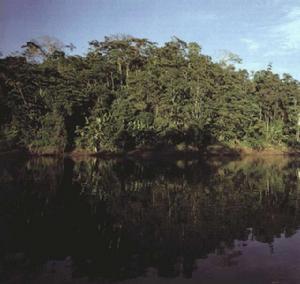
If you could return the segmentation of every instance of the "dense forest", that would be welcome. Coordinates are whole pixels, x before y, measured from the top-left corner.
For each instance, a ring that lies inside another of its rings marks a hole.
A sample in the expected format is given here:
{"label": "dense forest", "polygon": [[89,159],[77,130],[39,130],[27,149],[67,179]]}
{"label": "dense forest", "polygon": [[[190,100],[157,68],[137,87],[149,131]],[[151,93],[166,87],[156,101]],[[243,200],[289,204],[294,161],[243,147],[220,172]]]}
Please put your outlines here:
{"label": "dense forest", "polygon": [[213,61],[211,57],[201,53],[201,46],[195,42],[187,43],[175,37],[163,45],[159,45],[146,39],[127,36],[110,36],[101,41],[96,40],[89,42],[89,49],[85,55],[72,55],[73,45],[66,45],[50,38],[29,41],[22,46],[22,51],[0,59],[0,151],[22,148],[39,152],[48,151],[61,152],[79,149],[93,152],[106,151],[128,151],[139,148],[156,148],[167,147],[177,149],[197,149],[218,143],[231,147],[247,147],[261,149],[268,147],[296,147],[299,141],[300,83],[288,74],[278,75],[273,72],[271,64],[264,70],[250,73],[237,67],[241,58],[231,53],[219,62]]}

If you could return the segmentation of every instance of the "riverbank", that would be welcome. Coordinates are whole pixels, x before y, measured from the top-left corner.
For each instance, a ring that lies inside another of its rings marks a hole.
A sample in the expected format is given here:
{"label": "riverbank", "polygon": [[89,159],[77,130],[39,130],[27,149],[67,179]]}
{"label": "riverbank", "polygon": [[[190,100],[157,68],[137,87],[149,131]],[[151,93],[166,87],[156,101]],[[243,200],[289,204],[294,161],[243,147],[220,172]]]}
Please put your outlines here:
{"label": "riverbank", "polygon": [[173,148],[154,149],[148,148],[141,148],[126,152],[108,152],[110,151],[94,152],[78,149],[68,152],[60,152],[54,149],[37,150],[35,151],[22,148],[4,152],[0,152],[0,157],[18,157],[22,156],[35,157],[68,157],[72,158],[95,157],[103,159],[128,158],[143,159],[197,159],[203,157],[219,156],[222,157],[226,156],[235,158],[249,156],[272,156],[276,155],[293,156],[300,156],[300,149],[280,147],[271,147],[260,150],[246,147],[232,147],[216,144],[201,149],[191,148],[178,150]]}

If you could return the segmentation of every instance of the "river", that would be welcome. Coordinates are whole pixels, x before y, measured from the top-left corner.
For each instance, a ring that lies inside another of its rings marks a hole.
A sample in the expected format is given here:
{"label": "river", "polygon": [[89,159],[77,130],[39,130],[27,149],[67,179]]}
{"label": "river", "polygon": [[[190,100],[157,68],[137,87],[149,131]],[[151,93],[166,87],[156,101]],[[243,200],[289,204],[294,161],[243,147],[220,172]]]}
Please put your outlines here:
{"label": "river", "polygon": [[0,283],[196,283],[210,284],[261,283],[280,284],[300,283],[300,159],[278,156],[256,157],[232,160],[222,158],[186,160],[102,160],[94,158],[70,160],[49,158],[21,159],[0,159]]}

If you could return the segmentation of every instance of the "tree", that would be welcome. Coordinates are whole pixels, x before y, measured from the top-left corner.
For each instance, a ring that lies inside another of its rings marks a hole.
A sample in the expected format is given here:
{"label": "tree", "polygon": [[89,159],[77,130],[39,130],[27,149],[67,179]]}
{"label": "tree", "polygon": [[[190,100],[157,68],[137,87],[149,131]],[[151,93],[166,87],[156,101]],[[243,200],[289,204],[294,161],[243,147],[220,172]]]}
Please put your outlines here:
{"label": "tree", "polygon": [[195,147],[200,148],[217,142],[229,146],[246,146],[260,148],[271,146],[291,146],[296,147],[299,141],[299,113],[300,89],[299,82],[287,74],[280,76],[272,71],[271,65],[264,70],[256,71],[251,78],[247,71],[239,69],[236,64],[242,62],[238,56],[228,51],[220,63],[213,62],[212,58],[201,53],[201,46],[195,42],[187,43],[176,37],[160,46],[146,39],[125,35],[105,37],[103,41],[92,40],[87,55],[81,56],[69,54],[75,47],[71,44],[66,45],[54,38],[44,37],[29,41],[23,45],[23,53],[0,58],[0,148],[13,148],[22,146],[35,151],[46,151],[47,147],[60,152],[78,147],[94,151],[126,151],[142,147],[168,147],[181,148]]}

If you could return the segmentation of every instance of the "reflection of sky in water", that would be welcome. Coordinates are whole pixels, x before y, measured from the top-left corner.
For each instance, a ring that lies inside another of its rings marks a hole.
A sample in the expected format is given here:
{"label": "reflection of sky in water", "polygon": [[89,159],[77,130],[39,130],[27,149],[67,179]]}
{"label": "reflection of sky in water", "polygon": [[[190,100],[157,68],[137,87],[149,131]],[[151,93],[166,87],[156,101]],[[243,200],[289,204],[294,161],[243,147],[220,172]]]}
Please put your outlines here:
{"label": "reflection of sky in water", "polygon": [[146,277],[141,277],[137,279],[129,280],[120,283],[150,283],[155,280],[155,283],[203,283],[210,284],[223,283],[227,284],[241,283],[245,284],[286,283],[300,283],[300,232],[288,239],[283,237],[276,238],[272,246],[274,249],[270,249],[270,245],[251,240],[246,241],[235,241],[235,245],[234,249],[226,249],[223,255],[219,255],[212,253],[205,259],[198,259],[195,264],[195,269],[191,279],[186,279],[182,275],[176,279],[171,280],[159,277],[156,269],[152,268],[147,269]]}
{"label": "reflection of sky in water", "polygon": [[[219,255],[215,253],[209,254],[207,258],[195,260],[195,269],[190,279],[186,279],[182,273],[175,278],[169,279],[160,277],[156,268],[152,267],[146,268],[144,276],[132,279],[121,281],[115,283],[154,283],[171,283],[204,283],[208,284],[213,283],[242,283],[249,284],[255,283],[259,284],[272,283],[300,283],[300,234],[298,231],[295,235],[287,239],[282,236],[276,239],[272,245],[261,243],[253,240],[243,241],[235,241],[235,247],[232,249],[225,249],[223,254]],[[50,281],[72,281],[72,267],[70,257],[62,261],[49,261],[45,266],[42,273],[37,278],[36,283],[50,283]],[[182,264],[180,263],[176,265],[177,270],[182,270]],[[80,280],[84,281],[84,277]]]}

